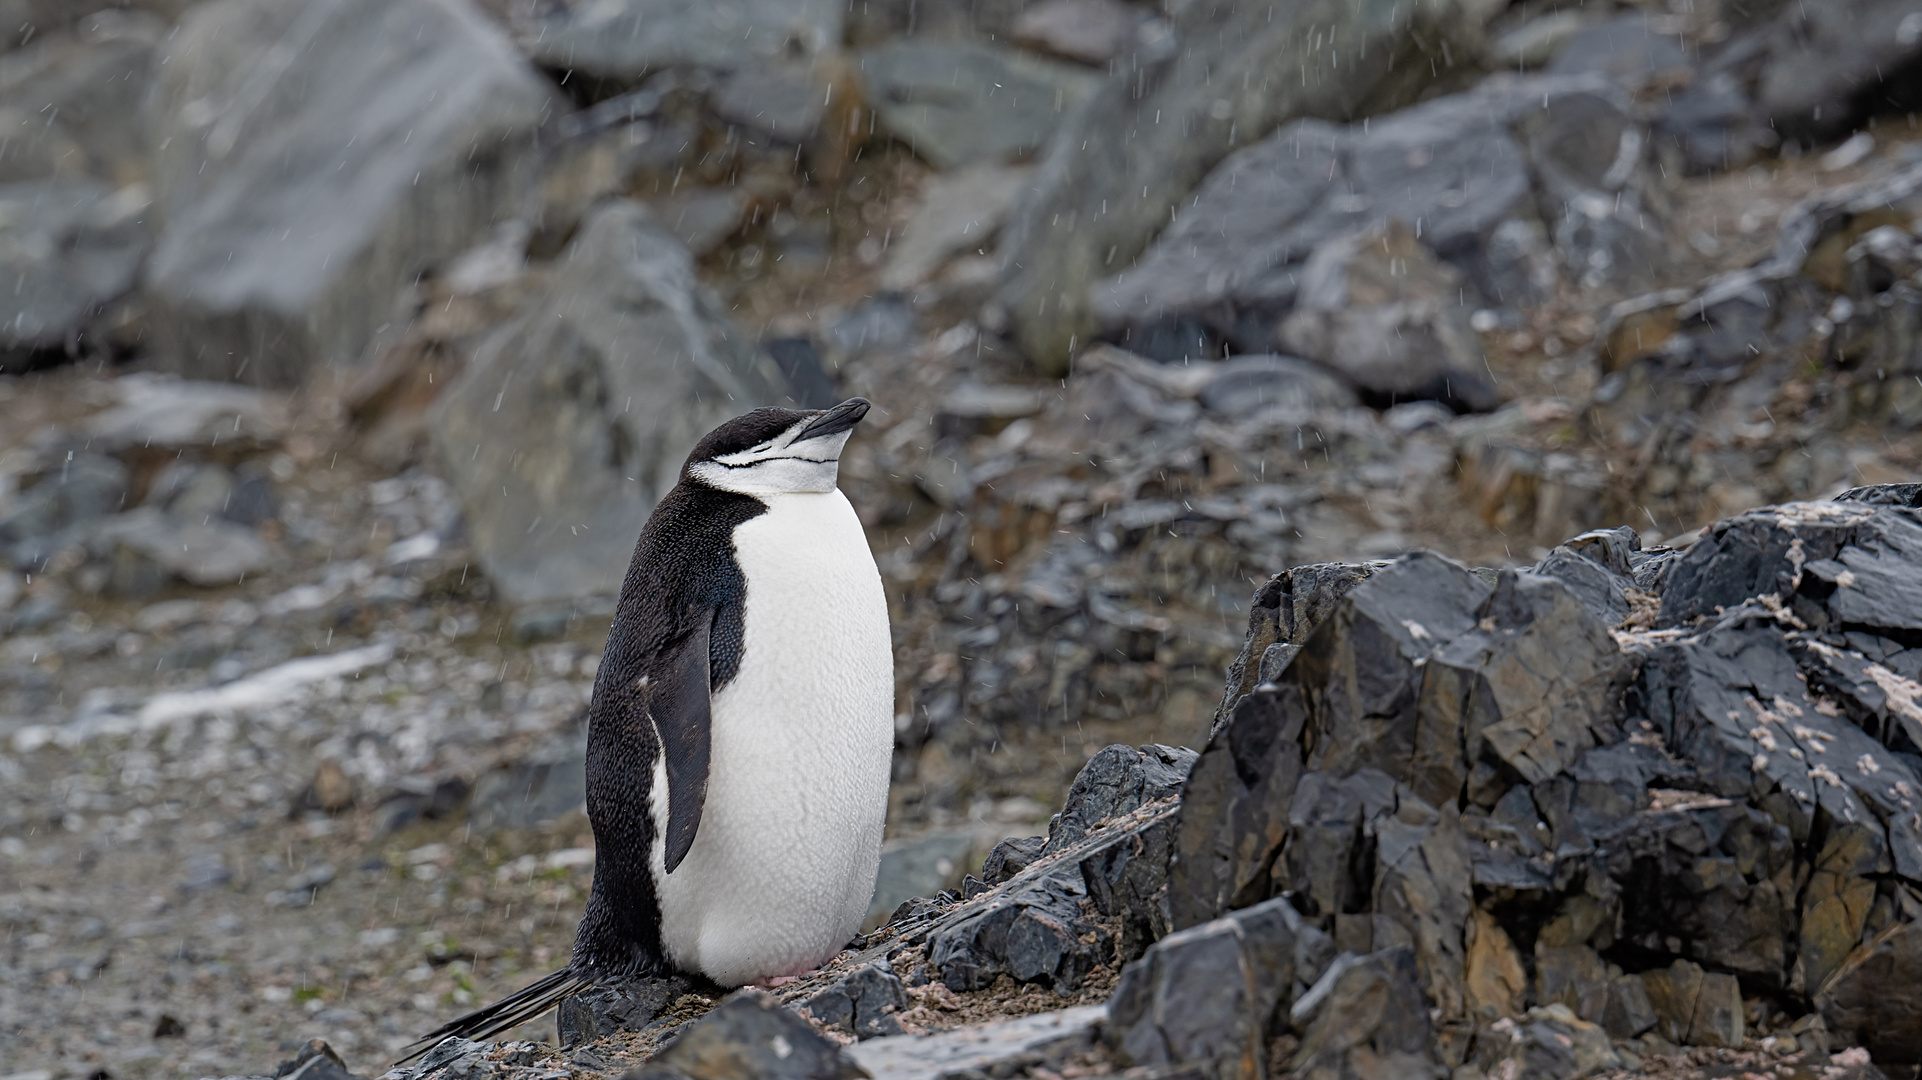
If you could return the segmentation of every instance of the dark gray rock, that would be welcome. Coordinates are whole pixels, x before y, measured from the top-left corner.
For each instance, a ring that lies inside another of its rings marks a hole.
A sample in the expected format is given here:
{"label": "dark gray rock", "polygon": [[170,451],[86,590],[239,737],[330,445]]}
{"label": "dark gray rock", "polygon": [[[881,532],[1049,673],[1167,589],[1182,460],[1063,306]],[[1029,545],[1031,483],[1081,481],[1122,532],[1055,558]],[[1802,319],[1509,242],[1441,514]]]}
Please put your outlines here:
{"label": "dark gray rock", "polygon": [[1035,837],[1010,838],[997,844],[983,862],[980,880],[990,887],[1006,882],[1024,870],[1042,854],[1047,842],[1047,837]]}
{"label": "dark gray rock", "polygon": [[1289,273],[1300,281],[1292,312],[1275,327],[1276,342],[1330,369],[1371,398],[1389,404],[1412,399],[1435,399],[1461,411],[1488,411],[1500,404],[1461,300],[1463,285],[1457,274],[1434,258],[1416,237],[1414,228],[1395,218],[1383,225],[1336,237],[1317,246],[1306,262]]}
{"label": "dark gray rock", "polygon": [[[1495,78],[1472,90],[1373,120],[1363,129],[1301,119],[1221,161],[1136,264],[1099,285],[1094,302],[1102,330],[1133,347],[1173,325],[1192,325],[1242,351],[1272,348],[1275,327],[1298,302],[1338,311],[1343,303],[1329,271],[1353,261],[1358,239],[1392,220],[1405,225],[1424,248],[1453,267],[1462,280],[1430,270],[1427,285],[1382,281],[1409,294],[1368,298],[1365,303],[1424,301],[1437,308],[1420,322],[1453,315],[1439,341],[1450,348],[1456,370],[1482,374],[1478,342],[1460,321],[1463,289],[1487,306],[1506,306],[1552,290],[1559,274],[1587,284],[1647,282],[1661,263],[1661,241],[1643,220],[1661,202],[1643,155],[1646,138],[1620,92],[1593,77]],[[1303,351],[1329,334],[1299,325],[1283,341],[1310,358],[1334,364],[1333,351]],[[1546,266],[1523,248],[1551,251]]]}
{"label": "dark gray rock", "polygon": [[595,211],[549,273],[544,290],[479,346],[467,369],[437,402],[431,419],[434,445],[461,500],[471,541],[490,580],[516,605],[616,593],[636,536],[656,500],[674,485],[687,451],[710,427],[752,406],[785,402],[788,391],[778,366],[727,318],[718,301],[699,286],[688,250],[637,204],[615,200]]}
{"label": "dark gray rock", "polygon": [[1884,1066],[1922,1061],[1922,958],[1922,921],[1911,920],[1889,927],[1869,940],[1821,988],[1815,999],[1819,1012],[1837,1041],[1866,1047],[1874,1061]]}
{"label": "dark gray rock", "polygon": [[[1169,929],[1162,896],[1169,858],[1174,805],[1165,805],[1150,812],[1103,824],[1076,843],[1050,853],[990,891],[943,911],[934,908],[932,921],[906,935],[903,944],[926,942],[928,963],[935,976],[956,992],[983,989],[1004,973],[1020,982],[1043,983],[1063,993],[1076,989],[1091,970],[1130,960]],[[897,913],[895,925],[901,925],[904,913]],[[1111,928],[1119,922],[1120,938]]]}
{"label": "dark gray rock", "polygon": [[1276,899],[1167,936],[1124,970],[1110,1005],[1102,1038],[1125,1064],[1151,1066],[1199,1064],[1219,1068],[1223,1075],[1259,1076],[1266,1059],[1266,1041],[1287,1025],[1276,1023],[1278,1008],[1284,1010],[1298,994],[1296,963],[1301,934],[1318,932],[1304,926],[1287,899]]}
{"label": "dark gray rock", "polygon": [[274,1074],[275,1079],[297,1077],[301,1080],[361,1080],[355,1074],[349,1071],[340,1057],[323,1039],[313,1039],[302,1046],[293,1057],[279,1064]]}
{"label": "dark gray rock", "polygon": [[1101,823],[1131,812],[1145,804],[1177,796],[1197,755],[1195,751],[1156,744],[1137,748],[1113,744],[1098,752],[1078,773],[1066,797],[1062,811],[1052,820],[1044,855],[1075,844]]}
{"label": "dark gray rock", "polygon": [[484,1069],[483,1059],[489,1048],[488,1044],[451,1036],[431,1048],[407,1069],[405,1075],[412,1080],[426,1080],[431,1077],[466,1077],[471,1075],[477,1067]]}
{"label": "dark gray rock", "polygon": [[[317,6],[282,0],[223,0],[195,6],[163,44],[155,66],[154,193],[161,232],[144,279],[157,359],[166,369],[199,377],[291,386],[317,367],[356,363],[376,327],[389,320],[394,297],[429,263],[454,256],[482,238],[497,222],[519,214],[535,182],[534,134],[559,102],[491,21],[467,6],[420,0],[365,0]],[[297,41],[290,53],[272,46]]]}
{"label": "dark gray rock", "polygon": [[1703,971],[1699,966],[1679,959],[1667,968],[1644,973],[1642,979],[1657,1020],[1657,1030],[1671,1042],[1714,1047],[1740,1047],[1744,1037],[1744,1011],[1739,984],[1733,976]]}
{"label": "dark gray rock", "polygon": [[936,833],[904,842],[891,843],[884,848],[876,877],[875,890],[864,926],[871,928],[885,922],[900,905],[917,897],[930,897],[959,885],[975,849],[976,839],[972,832],[962,830]]}
{"label": "dark gray rock", "polygon": [[903,984],[883,962],[858,966],[806,1001],[805,1006],[813,1018],[832,1028],[852,1034],[863,1040],[903,1034],[903,1028],[894,1014],[906,1009],[909,1003]]}
{"label": "dark gray rock", "polygon": [[1380,1077],[1398,1080],[1433,1080],[1447,1074],[1436,1057],[1429,1008],[1417,980],[1415,959],[1411,950],[1401,946],[1364,955],[1345,953],[1336,958],[1319,980],[1291,1006],[1289,1018],[1301,1040],[1288,1066],[1294,1075],[1315,1080],[1358,1080],[1362,1077]]}
{"label": "dark gray rock", "polygon": [[1218,734],[1241,699],[1263,681],[1274,681],[1294,653],[1280,652],[1271,668],[1267,659],[1275,645],[1298,649],[1347,592],[1385,564],[1327,564],[1298,565],[1272,577],[1258,589],[1252,601],[1243,650],[1228,669],[1227,684],[1210,733]]}
{"label": "dark gray rock", "polygon": [[587,739],[584,727],[578,734],[558,738],[531,754],[479,777],[467,806],[469,819],[479,829],[527,828],[559,817],[584,807],[586,790],[585,768]]}
{"label": "dark gray rock", "polygon": [[692,983],[682,975],[663,978],[636,978],[601,983],[563,1000],[556,1012],[558,1041],[561,1048],[570,1048],[618,1031],[639,1031],[651,1023],[680,996],[692,989]]}
{"label": "dark gray rock", "polygon": [[808,1023],[761,991],[745,990],[732,995],[704,1017],[688,1025],[668,1047],[628,1075],[633,1080],[734,1080],[746,1076],[764,1080],[852,1080],[865,1074],[835,1044],[818,1035]]}
{"label": "dark gray rock", "polygon": [[1610,981],[1604,1015],[1604,1025],[1612,1036],[1623,1039],[1634,1038],[1654,1027],[1660,1019],[1654,1011],[1641,976],[1637,975],[1622,975]]}
{"label": "dark gray rock", "polygon": [[[1211,0],[1180,7],[1168,36],[1132,55],[1128,75],[1105,83],[1055,134],[1042,157],[1035,183],[1005,228],[999,251],[1006,275],[997,295],[1021,351],[1045,373],[1065,374],[1076,343],[1089,343],[1099,328],[1093,295],[1096,284],[1136,258],[1216,165],[1240,144],[1263,138],[1282,120],[1303,116],[1349,118],[1378,113],[1411,100],[1431,79],[1430,57],[1439,64],[1445,41],[1467,49],[1471,22],[1456,3],[1438,0],[1392,11],[1319,0],[1276,9]],[[1299,49],[1310,39],[1328,43],[1305,59]]]}

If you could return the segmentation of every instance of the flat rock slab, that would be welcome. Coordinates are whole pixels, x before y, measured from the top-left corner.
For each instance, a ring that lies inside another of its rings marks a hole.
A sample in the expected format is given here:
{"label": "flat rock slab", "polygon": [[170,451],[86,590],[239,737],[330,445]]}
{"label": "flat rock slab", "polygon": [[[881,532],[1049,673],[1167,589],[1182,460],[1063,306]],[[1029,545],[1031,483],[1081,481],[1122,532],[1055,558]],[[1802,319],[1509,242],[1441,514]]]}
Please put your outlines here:
{"label": "flat rock slab", "polygon": [[1077,1045],[1089,1044],[1108,1013],[1106,1005],[1088,1005],[962,1028],[925,1036],[898,1036],[869,1040],[848,1048],[843,1052],[875,1080],[935,1080],[972,1070],[988,1072],[998,1066],[1016,1066],[1064,1044]]}
{"label": "flat rock slab", "polygon": [[810,56],[839,46],[846,5],[838,0],[604,0],[598,3],[567,5],[549,17],[534,22],[521,43],[542,66],[615,80],[637,80],[661,68],[689,65],[729,71],[759,65],[797,51]]}

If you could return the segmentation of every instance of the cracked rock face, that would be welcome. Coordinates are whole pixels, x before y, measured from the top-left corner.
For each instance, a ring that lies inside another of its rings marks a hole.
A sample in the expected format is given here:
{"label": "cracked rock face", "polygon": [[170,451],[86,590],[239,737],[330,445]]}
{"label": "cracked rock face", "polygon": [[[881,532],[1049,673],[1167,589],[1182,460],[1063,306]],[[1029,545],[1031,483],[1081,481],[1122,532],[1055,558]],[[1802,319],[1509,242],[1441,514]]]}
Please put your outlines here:
{"label": "cracked rock face", "polygon": [[1861,1043],[1877,1062],[1922,1059],[1913,971],[1922,909],[1922,692],[1910,647],[1922,642],[1911,595],[1922,576],[1922,525],[1906,489],[1858,489],[1840,501],[1764,507],[1715,526],[1686,552],[1643,552],[1627,533],[1585,534],[1558,548],[1533,571],[1471,572],[1427,553],[1340,573],[1299,567],[1259,592],[1247,646],[1230,680],[1220,728],[1194,765],[1177,819],[1167,901],[1176,944],[1216,918],[1287,896],[1293,912],[1349,956],[1404,947],[1443,1034],[1503,1020],[1516,1046],[1562,1047],[1546,1074],[1575,1075],[1600,1067],[1584,1041],[1604,1027],[1624,1037],[1652,1030],[1675,1044],[1739,1047],[1757,995],[1778,1011],[1818,1011],[1841,1043]]}

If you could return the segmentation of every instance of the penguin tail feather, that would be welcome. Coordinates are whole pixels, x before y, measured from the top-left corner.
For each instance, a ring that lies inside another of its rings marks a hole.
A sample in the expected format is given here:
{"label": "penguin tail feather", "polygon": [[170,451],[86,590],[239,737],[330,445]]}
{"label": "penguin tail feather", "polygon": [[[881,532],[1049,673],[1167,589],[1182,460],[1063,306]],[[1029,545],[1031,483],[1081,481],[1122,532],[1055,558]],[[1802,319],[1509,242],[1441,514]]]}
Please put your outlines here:
{"label": "penguin tail feather", "polygon": [[544,977],[496,1003],[461,1016],[425,1035],[408,1046],[417,1048],[394,1064],[401,1065],[420,1056],[449,1037],[481,1041],[534,1019],[556,1006],[564,999],[592,985],[595,980],[570,968],[565,968]]}

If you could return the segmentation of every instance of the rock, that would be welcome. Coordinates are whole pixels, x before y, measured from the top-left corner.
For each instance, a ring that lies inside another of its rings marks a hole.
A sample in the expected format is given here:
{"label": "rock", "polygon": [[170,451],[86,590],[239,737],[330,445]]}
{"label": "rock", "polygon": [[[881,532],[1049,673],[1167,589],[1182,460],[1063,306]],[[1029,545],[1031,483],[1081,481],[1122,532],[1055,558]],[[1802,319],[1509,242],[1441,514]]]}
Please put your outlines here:
{"label": "rock", "polygon": [[472,543],[489,579],[516,605],[616,593],[641,526],[656,500],[674,485],[686,453],[707,429],[753,406],[785,400],[778,366],[727,320],[717,301],[699,286],[688,251],[635,203],[614,201],[595,211],[551,271],[544,290],[479,346],[467,370],[436,404],[431,419],[435,447],[462,502]]}
{"label": "rock", "polygon": [[919,207],[888,248],[888,259],[881,271],[881,285],[887,289],[908,290],[932,278],[951,258],[972,251],[986,254],[1031,175],[1031,168],[990,164],[973,165],[929,177],[923,188]]}
{"label": "rock", "polygon": [[808,1023],[761,991],[745,990],[732,995],[704,1017],[688,1025],[668,1047],[628,1075],[635,1080],[733,1080],[742,1076],[771,1080],[853,1080],[864,1073],[832,1043],[815,1033]]}
{"label": "rock", "polygon": [[1529,1010],[1520,1020],[1501,1020],[1491,1027],[1491,1037],[1478,1040],[1475,1065],[1486,1075],[1494,1076],[1510,1072],[1514,1075],[1569,1080],[1623,1068],[1624,1064],[1610,1042],[1608,1034],[1598,1025],[1580,1020],[1567,1006],[1559,1003]]}
{"label": "rock", "polygon": [[1267,1040],[1275,1024],[1277,1009],[1290,1005],[1298,992],[1295,964],[1299,936],[1305,931],[1288,899],[1275,899],[1163,938],[1122,972],[1101,1037],[1125,1064],[1141,1066],[1206,1065],[1223,1075],[1257,1077],[1263,1075]]}
{"label": "rock", "polygon": [[1661,1021],[1647,993],[1642,977],[1638,975],[1622,975],[1610,981],[1604,1015],[1604,1026],[1612,1036],[1622,1039],[1636,1038]]}
{"label": "rock", "polygon": [[615,0],[611,3],[550,9],[526,27],[521,42],[536,62],[549,68],[631,84],[660,69],[689,66],[729,72],[755,69],[778,59],[818,57],[840,45],[845,6],[836,0],[724,0],[710,3],[693,0]]}
{"label": "rock", "polygon": [[1100,824],[1129,813],[1146,804],[1178,795],[1197,754],[1191,750],[1154,744],[1137,749],[1115,744],[1099,751],[1077,775],[1065,799],[1062,812],[1051,822],[1048,841],[1043,854],[1054,853],[1079,841]]}
{"label": "rock", "polygon": [[1101,65],[1117,58],[1135,44],[1150,22],[1150,16],[1139,7],[1117,0],[1042,0],[1022,10],[1013,25],[1013,40],[1018,44],[1087,64]]}
{"label": "rock", "polygon": [[489,1045],[451,1035],[428,1050],[403,1074],[413,1080],[424,1080],[429,1077],[452,1076],[470,1076],[477,1067],[485,1068],[482,1063]]}
{"label": "rock", "polygon": [[1740,1047],[1744,1036],[1744,1014],[1739,985],[1732,976],[1705,972],[1698,966],[1686,960],[1677,960],[1668,968],[1645,973],[1642,980],[1657,1021],[1657,1031],[1673,1043],[1717,1047]]}
{"label": "rock", "polygon": [[234,584],[275,564],[271,548],[252,530],[221,519],[185,521],[147,506],[96,522],[88,528],[87,546],[108,565],[104,588],[115,595],[133,597],[152,595],[173,578],[204,587]]}
{"label": "rock", "polygon": [[1301,285],[1294,311],[1278,326],[1278,343],[1325,366],[1368,395],[1389,404],[1411,399],[1436,399],[1464,411],[1487,411],[1499,404],[1493,385],[1480,365],[1480,346],[1459,300],[1459,277],[1427,253],[1410,227],[1395,219],[1384,227],[1333,239],[1317,247],[1301,270]]}
{"label": "rock", "polygon": [[710,253],[738,230],[748,209],[748,200],[739,189],[697,189],[678,195],[651,201],[649,205],[657,220],[683,242],[696,257]]}
{"label": "rock", "polygon": [[[1076,989],[1092,969],[1127,961],[1169,930],[1159,897],[1167,872],[1172,805],[1105,823],[1074,844],[1053,852],[990,891],[963,902],[911,935],[907,943],[926,940],[928,965],[950,990],[961,992],[983,989],[1004,973],[1018,982],[1048,984],[1061,994]],[[1120,941],[1108,926],[1093,920],[1097,916],[1120,923]]]}
{"label": "rock", "polygon": [[373,814],[373,834],[382,839],[419,819],[438,820],[450,817],[465,805],[470,789],[466,781],[458,777],[450,777],[437,782],[423,779],[408,787],[404,779],[402,788],[380,801]]}
{"label": "rock", "polygon": [[1338,956],[1318,981],[1291,1006],[1289,1018],[1301,1041],[1288,1065],[1294,1075],[1315,1080],[1348,1080],[1359,1077],[1392,1077],[1398,1080],[1437,1080],[1446,1073],[1435,1059],[1429,1009],[1416,979],[1412,950],[1400,947],[1359,956],[1348,952]]}
{"label": "rock", "polygon": [[883,962],[858,966],[806,1001],[805,1006],[812,1017],[831,1028],[851,1034],[862,1040],[903,1034],[903,1028],[894,1014],[908,1008],[907,994],[900,979]]}
{"label": "rock", "polygon": [[808,69],[785,64],[759,64],[730,72],[722,79],[710,99],[716,112],[723,120],[766,133],[795,146],[806,142],[816,133],[827,113],[828,84],[825,79],[812,77]]}
{"label": "rock", "polygon": [[1009,880],[1024,870],[1042,854],[1047,842],[1047,837],[1036,836],[1006,839],[997,844],[983,862],[980,880],[991,887]]}
{"label": "rock", "polygon": [[979,43],[925,41],[909,39],[863,52],[859,61],[866,96],[887,131],[937,167],[945,169],[1007,161],[1037,149],[1093,89],[1097,77],[1078,68]]}
{"label": "rock", "polygon": [[30,573],[39,572],[60,543],[58,536],[69,527],[113,514],[125,506],[130,482],[129,470],[112,458],[83,452],[66,461],[7,503],[0,503],[0,544],[14,565]]}
{"label": "rock", "polygon": [[1219,731],[1239,701],[1259,683],[1273,681],[1336,604],[1352,588],[1369,577],[1380,564],[1361,565],[1333,563],[1298,566],[1271,577],[1254,595],[1243,650],[1229,668],[1227,686],[1210,735]]}
{"label": "rock", "polygon": [[1107,1013],[1106,1004],[1081,1006],[920,1035],[906,1035],[863,1041],[843,1049],[843,1053],[876,1080],[934,1080],[953,1075],[985,1074],[1070,1059],[1073,1054],[1090,1049]]}
{"label": "rock", "polygon": [[[163,45],[157,63],[154,192],[163,226],[145,278],[157,360],[165,369],[191,376],[291,386],[319,367],[355,364],[400,291],[429,263],[459,254],[521,208],[535,181],[532,139],[558,101],[488,20],[469,6],[437,0],[362,0],[319,7],[282,0],[222,0],[196,6]],[[283,40],[301,44],[286,56],[268,46]]]}
{"label": "rock", "polygon": [[205,851],[190,856],[186,861],[183,875],[177,883],[179,888],[190,893],[205,891],[230,883],[232,875],[223,856],[217,851]]}
{"label": "rock", "polygon": [[1856,950],[1814,996],[1822,1020],[1838,1042],[1865,1047],[1875,1061],[1886,1064],[1922,1062],[1922,996],[1918,996],[1918,974],[1922,972],[1922,921],[1911,920],[1887,927]]}
{"label": "rock", "polygon": [[136,184],[114,191],[88,181],[63,179],[0,184],[0,282],[8,285],[0,295],[0,347],[26,350],[71,347],[105,306],[131,289],[151,240],[143,215],[151,203],[145,186]]}
{"label": "rock", "polygon": [[1296,415],[1351,408],[1359,403],[1351,387],[1315,365],[1293,357],[1274,355],[1246,355],[1233,357],[1217,365],[1214,375],[1198,393],[1198,400],[1209,412],[1231,418],[1244,418],[1273,409]]}
{"label": "rock", "polygon": [[1686,81],[1694,65],[1677,35],[1656,33],[1647,14],[1635,11],[1572,34],[1545,69],[1551,75],[1600,74],[1630,89],[1639,89],[1656,82]]}
{"label": "rock", "polygon": [[558,1041],[561,1048],[571,1048],[618,1031],[639,1031],[646,1027],[693,985],[681,975],[663,978],[636,978],[598,984],[563,1000],[556,1011]]}
{"label": "rock", "polygon": [[313,1039],[302,1046],[294,1057],[281,1063],[274,1074],[274,1078],[288,1078],[297,1077],[301,1080],[359,1080],[356,1076],[348,1070],[339,1055],[322,1039]]}
{"label": "rock", "polygon": [[91,444],[113,454],[139,449],[173,450],[227,446],[247,449],[274,444],[285,434],[290,418],[287,401],[281,395],[246,387],[133,372],[111,382],[115,403],[85,419],[78,430]]}
{"label": "rock", "polygon": [[[1341,270],[1361,256],[1383,264],[1365,279],[1388,294],[1371,305],[1405,298],[1437,309],[1419,321],[1434,323],[1454,367],[1486,379],[1477,339],[1466,325],[1468,292],[1480,306],[1503,307],[1552,292],[1561,273],[1590,284],[1649,282],[1661,262],[1661,240],[1643,221],[1661,198],[1642,153],[1646,138],[1620,93],[1594,77],[1496,78],[1476,88],[1379,118],[1360,129],[1301,119],[1222,160],[1137,262],[1096,287],[1094,308],[1103,332],[1133,347],[1181,325],[1199,333],[1202,356],[1218,341],[1249,353],[1273,348],[1275,328],[1297,304],[1333,311],[1342,305]],[[1384,239],[1370,234],[1395,220],[1413,234],[1394,233],[1380,252],[1358,251]],[[1458,277],[1409,252],[1414,242],[1454,268]],[[1282,336],[1328,337],[1312,322]],[[1326,346],[1302,354],[1334,364]]]}
{"label": "rock", "polygon": [[886,922],[899,906],[916,897],[930,897],[959,885],[968,865],[976,843],[973,833],[964,830],[938,833],[908,841],[894,841],[884,846],[869,911],[863,923],[864,929],[872,929]]}
{"label": "rock", "polygon": [[[1170,35],[1140,49],[1133,78],[1107,81],[1053,136],[1033,185],[1011,219],[998,250],[1005,276],[997,295],[1021,350],[1044,374],[1065,375],[1077,344],[1090,342],[1097,328],[1092,294],[1097,281],[1130,264],[1218,162],[1245,140],[1261,139],[1281,120],[1299,116],[1358,116],[1409,101],[1430,78],[1428,53],[1440,54],[1445,40],[1464,48],[1468,21],[1450,0],[1433,0],[1393,11],[1323,3],[1291,7],[1271,16],[1266,8],[1211,0],[1180,7]],[[1317,50],[1302,69],[1301,43],[1312,40],[1340,44]],[[1306,73],[1293,78],[1276,77],[1284,68]]]}
{"label": "rock", "polygon": [[[30,33],[26,47],[11,52],[6,72],[0,74],[0,115],[35,117],[30,134],[17,134],[0,154],[0,181],[89,177],[111,189],[125,189],[148,179],[149,129],[144,123],[143,97],[151,79],[155,46],[167,27],[149,14],[124,11],[103,11],[81,20],[72,33]],[[73,9],[121,5],[62,4],[74,15],[86,14]],[[31,19],[7,23],[17,28]],[[60,152],[63,147],[79,151],[71,155]]]}
{"label": "rock", "polygon": [[558,818],[583,807],[586,793],[586,734],[584,728],[575,736],[557,738],[537,752],[483,775],[476,781],[468,809],[469,821],[479,829],[525,828]]}

